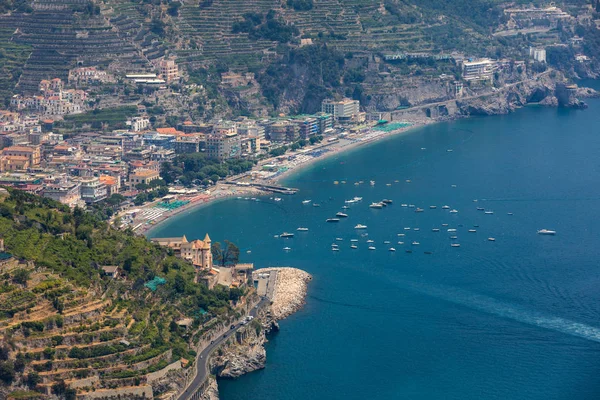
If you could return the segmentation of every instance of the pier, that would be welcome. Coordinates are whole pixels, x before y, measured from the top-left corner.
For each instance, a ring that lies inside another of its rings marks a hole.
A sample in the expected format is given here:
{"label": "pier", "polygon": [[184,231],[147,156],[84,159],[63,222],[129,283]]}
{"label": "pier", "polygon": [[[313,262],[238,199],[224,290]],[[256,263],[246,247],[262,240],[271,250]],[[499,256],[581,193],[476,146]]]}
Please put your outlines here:
{"label": "pier", "polygon": [[256,188],[263,191],[269,192],[286,195],[293,195],[297,193],[299,189],[280,186],[263,184],[259,183],[251,183],[231,181],[227,181],[226,184],[233,185],[252,187]]}

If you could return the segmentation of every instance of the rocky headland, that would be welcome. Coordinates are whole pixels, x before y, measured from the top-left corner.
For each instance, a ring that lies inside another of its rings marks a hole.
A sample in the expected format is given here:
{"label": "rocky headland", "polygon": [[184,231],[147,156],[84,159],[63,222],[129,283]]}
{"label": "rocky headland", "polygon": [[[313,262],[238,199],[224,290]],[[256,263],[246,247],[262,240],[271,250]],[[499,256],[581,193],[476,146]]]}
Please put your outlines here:
{"label": "rocky headland", "polygon": [[[213,354],[209,362],[211,374],[221,379],[234,379],[244,374],[264,368],[266,361],[266,351],[264,345],[268,340],[266,335],[279,329],[278,321],[285,318],[300,309],[304,305],[308,282],[312,279],[311,275],[301,270],[293,268],[268,268],[260,271],[265,272],[277,271],[277,278],[274,289],[272,301],[270,305],[259,311],[258,316],[244,327],[238,330],[233,338]],[[214,400],[218,399],[217,381],[211,377],[211,381],[202,398],[206,400]]]}

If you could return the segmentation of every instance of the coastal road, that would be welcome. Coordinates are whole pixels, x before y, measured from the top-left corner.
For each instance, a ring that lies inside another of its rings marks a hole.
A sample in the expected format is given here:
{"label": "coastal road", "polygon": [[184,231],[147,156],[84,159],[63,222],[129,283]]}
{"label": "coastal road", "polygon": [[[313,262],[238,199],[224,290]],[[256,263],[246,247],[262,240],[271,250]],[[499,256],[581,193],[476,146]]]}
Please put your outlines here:
{"label": "coastal road", "polygon": [[[233,329],[228,330],[225,335],[221,335],[199,353],[196,360],[197,366],[197,373],[195,377],[184,392],[176,399],[180,400],[189,400],[196,391],[199,386],[203,383],[209,373],[208,364],[208,360],[212,352],[227,340],[229,339],[231,335],[243,326],[241,322],[238,321],[235,325]],[[267,297],[263,297],[257,305],[252,308],[249,314],[251,316],[256,317],[258,310],[270,301]]]}

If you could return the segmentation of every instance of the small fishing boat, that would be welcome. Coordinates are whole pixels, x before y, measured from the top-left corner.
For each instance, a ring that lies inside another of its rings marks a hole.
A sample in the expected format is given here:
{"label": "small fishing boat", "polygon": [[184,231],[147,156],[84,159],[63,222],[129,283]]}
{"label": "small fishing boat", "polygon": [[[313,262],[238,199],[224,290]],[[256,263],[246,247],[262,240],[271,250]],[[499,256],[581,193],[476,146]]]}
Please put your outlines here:
{"label": "small fishing boat", "polygon": [[367,243],[374,243],[374,240],[367,240]]}
{"label": "small fishing boat", "polygon": [[450,236],[451,241],[452,240],[455,240],[459,237],[455,236]]}
{"label": "small fishing boat", "polygon": [[314,203],[313,202],[313,207],[320,207],[320,204]]}
{"label": "small fishing boat", "polygon": [[304,227],[301,227],[297,228],[297,232],[298,231],[304,232],[309,230],[308,228]]}
{"label": "small fishing boat", "polygon": [[416,245],[414,246],[419,245],[420,245],[420,243],[416,241],[414,241],[413,240],[412,245]]}
{"label": "small fishing boat", "polygon": [[433,227],[432,232],[440,232],[440,229],[438,228],[434,228]]}
{"label": "small fishing boat", "polygon": [[375,250],[377,249],[373,246],[369,246],[368,249],[371,250]]}
{"label": "small fishing boat", "polygon": [[383,204],[382,203],[378,203],[374,202],[375,203],[370,203],[372,204],[368,207],[372,208],[379,209],[383,208]]}
{"label": "small fishing boat", "polygon": [[450,228],[446,230],[448,231],[446,232],[455,232],[458,230],[454,228]]}
{"label": "small fishing boat", "polygon": [[492,237],[491,237],[487,239],[489,240],[487,241],[491,241],[494,242],[496,239]]}
{"label": "small fishing boat", "polygon": [[477,232],[476,231],[475,229],[469,229],[468,232],[473,233]]}
{"label": "small fishing boat", "polygon": [[289,247],[284,247],[283,249],[284,251],[288,251],[292,249]]}
{"label": "small fishing boat", "polygon": [[303,199],[302,204],[308,204],[312,202],[312,200],[304,200]]}
{"label": "small fishing boat", "polygon": [[283,233],[279,235],[281,239],[282,238],[292,238],[294,237],[294,233],[283,232]]}
{"label": "small fishing boat", "polygon": [[341,238],[335,238],[336,241],[343,241],[343,239]]}
{"label": "small fishing boat", "polygon": [[420,213],[425,211],[421,208],[416,208],[414,212],[416,213]]}
{"label": "small fishing boat", "polygon": [[482,207],[477,207],[476,209],[479,211],[483,211],[486,210]]}
{"label": "small fishing boat", "polygon": [[537,231],[537,234],[544,235],[555,235],[557,231],[545,229],[542,229]]}
{"label": "small fishing boat", "polygon": [[402,237],[406,236],[405,235],[404,233],[400,233],[398,234],[397,235],[397,236]]}
{"label": "small fishing boat", "polygon": [[433,253],[430,251],[424,251],[424,254],[430,255]]}
{"label": "small fishing boat", "polygon": [[401,241],[400,241],[398,242],[397,243],[397,244],[402,245],[405,243]]}
{"label": "small fishing boat", "polygon": [[350,247],[353,249],[357,249],[358,248],[357,245],[351,245]]}
{"label": "small fishing boat", "polygon": [[451,243],[451,247],[460,247],[460,244],[458,243]]}
{"label": "small fishing boat", "polygon": [[447,205],[442,206],[442,209],[449,209],[451,208]]}
{"label": "small fishing boat", "polygon": [[487,210],[489,211],[484,211],[484,213],[490,215],[490,214],[494,214],[494,212],[492,211]]}
{"label": "small fishing boat", "polygon": [[438,206],[432,205],[428,207],[431,209],[436,209],[437,207]]}
{"label": "small fishing boat", "polygon": [[358,239],[352,239],[349,241],[354,242],[358,242]]}
{"label": "small fishing boat", "polygon": [[386,240],[385,242],[384,240],[384,244],[390,244],[391,242]]}
{"label": "small fishing boat", "polygon": [[449,212],[454,214],[459,212],[457,211],[459,210],[454,209],[453,209]]}
{"label": "small fishing boat", "polygon": [[388,205],[393,203],[393,201],[389,199],[384,199],[383,198],[382,203],[387,204],[388,204]]}
{"label": "small fishing boat", "polygon": [[356,229],[367,229],[367,226],[366,225],[358,224],[353,228]]}
{"label": "small fishing boat", "polygon": [[396,250],[396,249],[392,247],[390,248],[389,249],[390,252],[395,252]]}
{"label": "small fishing boat", "polygon": [[408,207],[408,204],[403,203],[402,205],[401,203],[401,207]]}
{"label": "small fishing boat", "polygon": [[341,212],[337,212],[339,213],[336,213],[336,217],[346,218],[349,216],[346,214]]}
{"label": "small fishing boat", "polygon": [[413,231],[420,231],[420,228],[413,228]]}

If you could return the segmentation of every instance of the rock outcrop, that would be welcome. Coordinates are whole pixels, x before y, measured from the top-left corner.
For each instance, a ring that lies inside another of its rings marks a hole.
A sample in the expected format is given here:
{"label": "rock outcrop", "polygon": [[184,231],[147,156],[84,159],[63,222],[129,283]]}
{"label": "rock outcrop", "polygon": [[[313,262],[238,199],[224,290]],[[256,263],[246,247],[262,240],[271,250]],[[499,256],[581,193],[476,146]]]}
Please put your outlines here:
{"label": "rock outcrop", "polygon": [[226,345],[219,349],[211,359],[210,364],[212,373],[221,378],[233,379],[250,372],[264,368],[266,360],[266,351],[263,344],[266,342],[265,332],[261,322],[255,320],[246,326],[238,330],[231,338]]}

